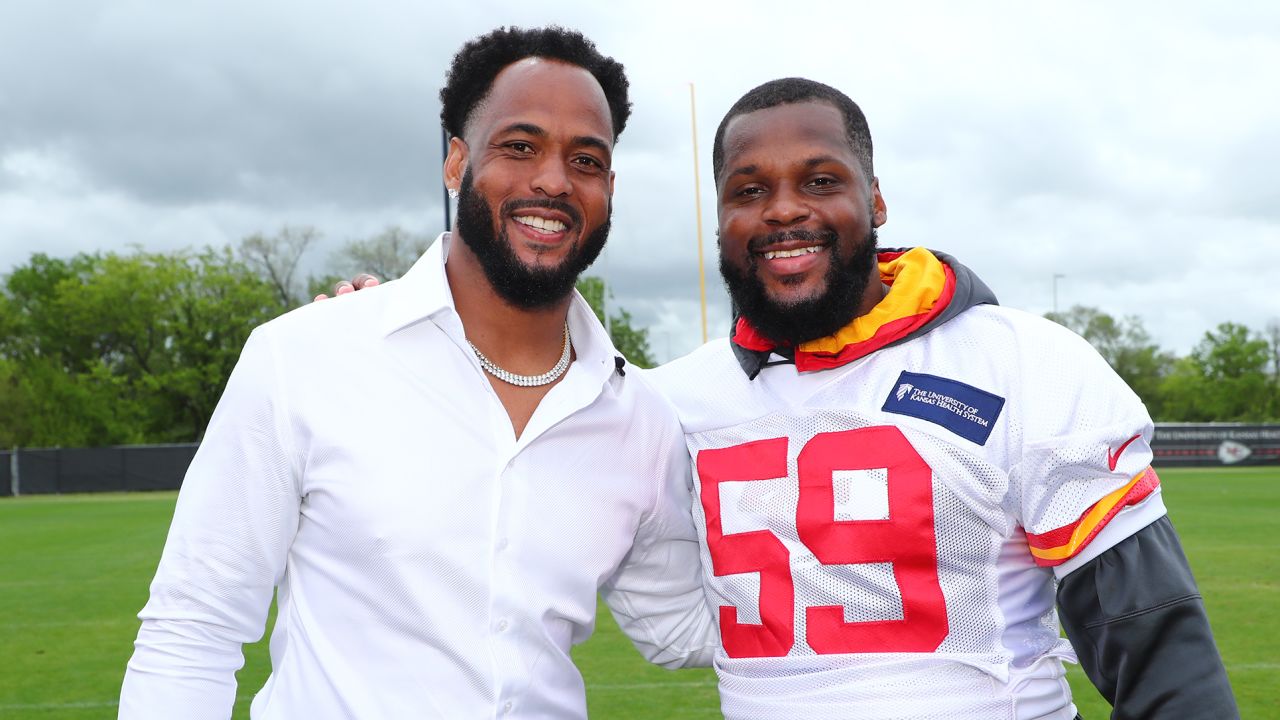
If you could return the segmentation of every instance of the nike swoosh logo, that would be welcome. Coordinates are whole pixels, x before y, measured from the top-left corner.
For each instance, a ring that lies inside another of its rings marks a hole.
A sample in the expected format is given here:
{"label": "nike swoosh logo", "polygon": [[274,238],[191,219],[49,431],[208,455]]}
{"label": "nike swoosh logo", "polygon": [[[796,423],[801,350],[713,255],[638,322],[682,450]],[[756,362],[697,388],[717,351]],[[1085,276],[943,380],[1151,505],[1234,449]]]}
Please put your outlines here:
{"label": "nike swoosh logo", "polygon": [[1120,456],[1128,446],[1140,437],[1140,434],[1136,434],[1123,443],[1113,454],[1109,447],[1107,454],[1108,465],[1110,471],[1114,471]]}

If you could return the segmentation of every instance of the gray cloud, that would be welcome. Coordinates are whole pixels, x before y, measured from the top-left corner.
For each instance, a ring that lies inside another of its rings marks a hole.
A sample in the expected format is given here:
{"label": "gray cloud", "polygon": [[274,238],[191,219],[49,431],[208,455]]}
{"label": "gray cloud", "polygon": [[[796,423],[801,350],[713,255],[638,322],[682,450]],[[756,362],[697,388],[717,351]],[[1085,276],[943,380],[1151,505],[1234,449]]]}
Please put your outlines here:
{"label": "gray cloud", "polygon": [[[364,41],[355,43],[332,27],[312,34],[303,22],[242,7],[223,14],[211,7],[139,6],[132,11],[90,4],[80,13],[67,13],[62,4],[26,7],[33,17],[8,19],[10,28],[32,25],[30,33],[17,33],[5,54],[26,62],[4,62],[5,109],[11,120],[0,133],[0,145],[7,153],[27,148],[60,156],[93,187],[107,187],[147,203],[174,205],[208,202],[232,202],[264,206],[323,201],[366,207],[387,202],[405,202],[422,194],[425,168],[438,166],[440,155],[432,75],[425,68],[440,68],[446,51],[434,58],[405,45],[397,57],[388,57]],[[31,72],[31,58],[39,58],[39,72]],[[48,27],[56,13],[59,27]]]}
{"label": "gray cloud", "polygon": [[132,242],[159,249],[228,242],[287,223],[315,225],[328,237],[314,263],[348,239],[371,234],[394,222],[417,232],[436,232],[441,224],[437,91],[450,56],[463,41],[500,24],[563,24],[580,28],[628,66],[636,110],[615,156],[618,175],[614,238],[595,271],[608,277],[618,301],[652,327],[659,356],[686,352],[700,340],[688,83],[696,83],[704,242],[712,332],[726,329],[729,309],[716,272],[714,187],[709,175],[710,141],[720,116],[743,91],[774,76],[805,75],[841,87],[863,106],[871,122],[890,220],[880,236],[886,245],[927,245],[952,252],[981,273],[1007,304],[1038,313],[1052,309],[1052,275],[1060,272],[1059,304],[1090,304],[1117,315],[1138,314],[1164,346],[1184,352],[1217,323],[1231,319],[1258,328],[1280,314],[1280,304],[1255,288],[1280,285],[1280,200],[1273,177],[1280,155],[1280,100],[1270,88],[1269,68],[1280,66],[1280,10],[1258,2],[1212,8],[1148,3],[1051,7],[1002,3],[845,6],[815,10],[750,0],[734,8],[673,2],[562,3],[552,8],[494,2],[449,5],[448,12],[407,0],[369,6],[231,2],[124,4],[89,1],[0,5],[0,273],[37,251],[123,250]]}

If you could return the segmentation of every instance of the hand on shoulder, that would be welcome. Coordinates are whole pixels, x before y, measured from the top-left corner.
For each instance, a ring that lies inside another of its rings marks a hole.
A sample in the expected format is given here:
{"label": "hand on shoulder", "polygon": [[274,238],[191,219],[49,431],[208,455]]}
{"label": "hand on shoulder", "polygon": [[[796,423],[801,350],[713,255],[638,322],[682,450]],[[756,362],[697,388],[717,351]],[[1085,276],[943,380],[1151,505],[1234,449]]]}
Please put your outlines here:
{"label": "hand on shoulder", "polygon": [[[332,289],[333,296],[337,296],[353,292],[366,288],[376,286],[380,284],[380,279],[368,273],[359,273],[351,281],[343,280],[335,283]],[[321,292],[313,298],[313,302],[328,299],[330,296]]]}

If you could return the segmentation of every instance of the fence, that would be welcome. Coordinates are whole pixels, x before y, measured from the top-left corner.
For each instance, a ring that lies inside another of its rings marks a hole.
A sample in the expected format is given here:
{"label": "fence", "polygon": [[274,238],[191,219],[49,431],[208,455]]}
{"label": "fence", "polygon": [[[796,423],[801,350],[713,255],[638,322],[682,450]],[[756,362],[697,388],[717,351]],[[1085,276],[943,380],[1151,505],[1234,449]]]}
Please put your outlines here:
{"label": "fence", "polygon": [[138,490],[178,489],[198,446],[193,444],[130,446],[95,448],[24,449],[0,452],[0,496],[38,494]]}
{"label": "fence", "polygon": [[[198,444],[186,444],[0,451],[0,496],[35,494],[178,489]],[[1157,423],[1152,446],[1156,467],[1280,464],[1280,425],[1212,424]]]}

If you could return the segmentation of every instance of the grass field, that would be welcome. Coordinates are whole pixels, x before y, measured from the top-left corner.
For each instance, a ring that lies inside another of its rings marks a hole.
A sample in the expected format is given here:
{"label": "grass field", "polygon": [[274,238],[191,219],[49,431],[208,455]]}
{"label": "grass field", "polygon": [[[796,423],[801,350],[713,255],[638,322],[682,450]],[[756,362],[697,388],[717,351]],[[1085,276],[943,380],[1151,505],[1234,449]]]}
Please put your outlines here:
{"label": "grass field", "polygon": [[[83,720],[114,717],[120,682],[138,625],[135,615],[143,604],[173,509],[173,493],[0,498],[0,718]],[[1161,471],[1166,499],[1199,580],[1244,718],[1280,718],[1276,688],[1280,685],[1280,558],[1280,467],[1198,471]],[[595,637],[574,652],[586,680],[592,718],[719,718],[714,678],[710,671],[670,672],[645,665],[604,612]],[[248,718],[248,700],[269,672],[265,641],[247,648],[235,718]],[[1071,677],[1083,715],[1089,719],[1108,717],[1109,709],[1077,670]]]}

